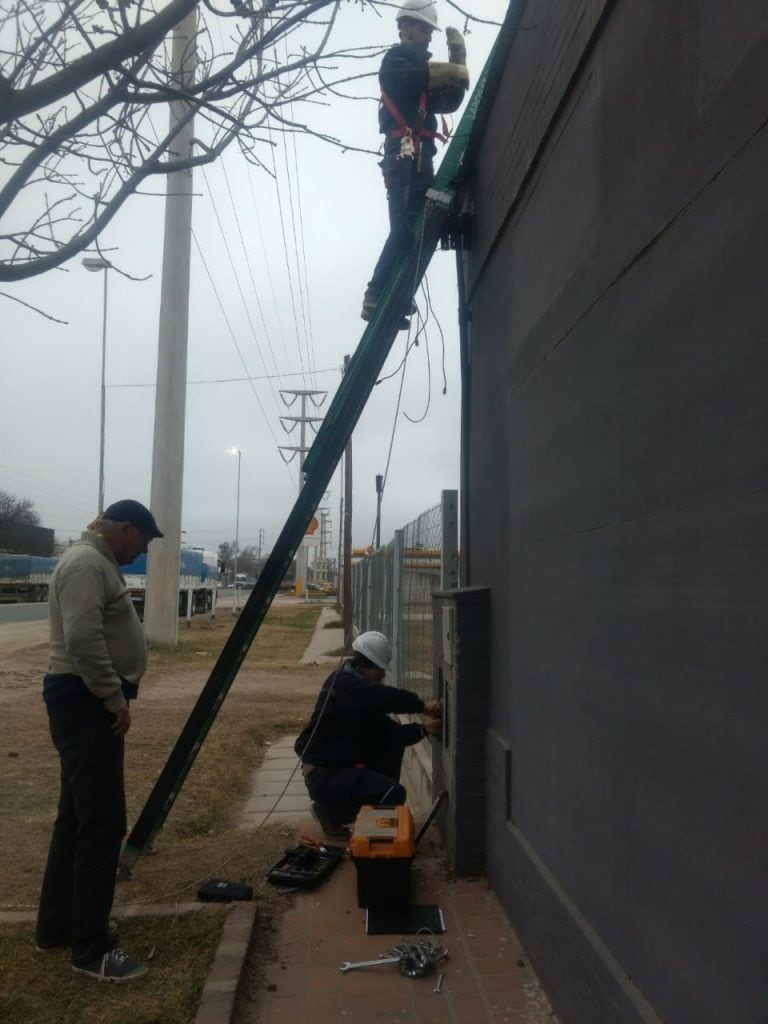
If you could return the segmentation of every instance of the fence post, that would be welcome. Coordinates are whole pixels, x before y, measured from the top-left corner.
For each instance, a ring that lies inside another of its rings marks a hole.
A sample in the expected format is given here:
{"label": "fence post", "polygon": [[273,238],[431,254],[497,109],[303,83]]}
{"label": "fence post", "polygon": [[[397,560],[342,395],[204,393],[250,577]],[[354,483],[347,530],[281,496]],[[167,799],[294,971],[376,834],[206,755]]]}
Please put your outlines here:
{"label": "fence post", "polygon": [[402,644],[403,640],[401,612],[402,608],[401,597],[401,588],[404,542],[404,530],[395,530],[393,545],[392,583],[392,635],[391,639],[393,648],[391,678],[392,684],[398,687],[402,686],[403,681],[401,677],[402,665]]}
{"label": "fence post", "polygon": [[365,613],[362,622],[362,627],[365,632],[371,629],[371,612],[373,596],[373,581],[372,577],[373,575],[370,554],[365,559],[365,565],[366,569],[365,578],[366,583],[365,604]]}
{"label": "fence post", "polygon": [[441,491],[441,517],[442,521],[441,560],[441,590],[456,589],[459,584],[458,518],[458,504],[457,489]]}

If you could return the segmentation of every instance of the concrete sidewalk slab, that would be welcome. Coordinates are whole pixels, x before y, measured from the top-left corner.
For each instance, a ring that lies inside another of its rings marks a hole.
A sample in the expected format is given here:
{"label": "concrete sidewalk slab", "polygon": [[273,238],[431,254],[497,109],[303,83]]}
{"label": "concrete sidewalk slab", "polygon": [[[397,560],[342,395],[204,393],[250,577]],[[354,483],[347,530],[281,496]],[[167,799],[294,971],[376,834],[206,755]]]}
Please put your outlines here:
{"label": "concrete sidewalk slab", "polygon": [[313,664],[324,665],[339,662],[339,655],[331,655],[330,652],[340,650],[344,644],[344,632],[342,627],[327,628],[326,623],[340,619],[335,607],[323,607],[313,636],[300,660],[301,664],[308,665]]}

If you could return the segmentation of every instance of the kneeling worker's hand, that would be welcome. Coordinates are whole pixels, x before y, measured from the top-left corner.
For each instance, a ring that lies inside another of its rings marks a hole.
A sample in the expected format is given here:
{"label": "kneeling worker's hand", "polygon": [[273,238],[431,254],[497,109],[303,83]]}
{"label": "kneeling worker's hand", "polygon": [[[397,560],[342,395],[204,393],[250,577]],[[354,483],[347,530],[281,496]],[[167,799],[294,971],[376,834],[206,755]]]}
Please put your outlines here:
{"label": "kneeling worker's hand", "polygon": [[443,713],[441,703],[438,701],[425,702],[422,713],[432,718],[441,718]]}

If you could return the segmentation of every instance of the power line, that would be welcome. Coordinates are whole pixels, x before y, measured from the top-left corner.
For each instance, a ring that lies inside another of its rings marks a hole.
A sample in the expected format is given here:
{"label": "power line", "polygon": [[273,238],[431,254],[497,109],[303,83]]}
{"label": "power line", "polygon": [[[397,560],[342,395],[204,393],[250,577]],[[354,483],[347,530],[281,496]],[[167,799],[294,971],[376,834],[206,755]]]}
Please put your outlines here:
{"label": "power line", "polygon": [[[192,236],[199,256],[202,262],[223,317],[246,374],[249,374],[249,370],[220,296],[212,277],[209,267],[194,230]],[[277,439],[260,397],[257,392],[249,375],[252,390],[273,440],[277,446]]]}
{"label": "power line", "polygon": [[301,346],[301,340],[298,329],[298,319],[296,305],[296,301],[290,264],[282,200],[279,184],[274,149],[275,144],[272,138],[272,129],[268,124],[268,132],[270,140],[274,181],[277,198],[285,263],[290,293],[297,347],[299,355],[300,364],[304,370],[304,359]]}
{"label": "power line", "polygon": [[272,359],[277,375],[278,382],[280,379],[279,366],[275,354],[256,285],[255,278],[251,264],[248,247],[246,245],[232,191],[224,160],[221,160],[221,169],[226,185],[242,249],[252,286],[255,299]]}
{"label": "power line", "polygon": [[[258,354],[266,375],[269,371],[258,340],[247,302],[237,273],[232,255],[219,213],[215,198],[209,184],[206,170],[203,164],[203,175],[209,191],[209,196],[232,271],[232,277],[238,290]],[[270,384],[270,391],[279,413],[279,405],[275,391]]]}
{"label": "power line", "polygon": [[[291,377],[306,376],[301,372],[291,372],[278,375],[261,375],[231,378],[219,378],[192,380],[186,382],[188,386],[246,382],[279,379]],[[156,382],[150,383],[136,383],[108,384],[107,388],[119,389],[142,388],[156,388]],[[333,373],[338,373],[338,367],[314,370],[314,374]]]}

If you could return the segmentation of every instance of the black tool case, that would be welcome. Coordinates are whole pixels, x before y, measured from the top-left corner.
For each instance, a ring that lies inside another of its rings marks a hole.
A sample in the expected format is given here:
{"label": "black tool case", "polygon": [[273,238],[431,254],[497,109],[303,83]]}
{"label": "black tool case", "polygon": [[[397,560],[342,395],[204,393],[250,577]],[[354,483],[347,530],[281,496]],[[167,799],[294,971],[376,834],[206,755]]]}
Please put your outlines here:
{"label": "black tool case", "polygon": [[318,849],[301,845],[286,850],[284,856],[271,867],[267,873],[267,879],[274,884],[309,889],[314,887],[331,873],[346,852],[344,847],[323,845]]}

